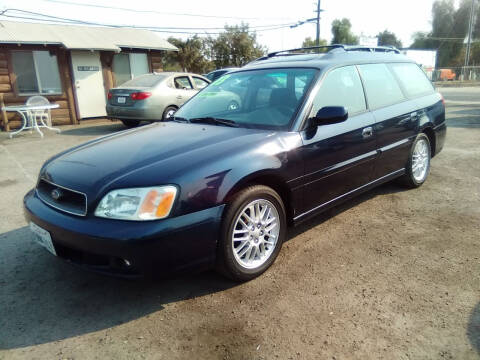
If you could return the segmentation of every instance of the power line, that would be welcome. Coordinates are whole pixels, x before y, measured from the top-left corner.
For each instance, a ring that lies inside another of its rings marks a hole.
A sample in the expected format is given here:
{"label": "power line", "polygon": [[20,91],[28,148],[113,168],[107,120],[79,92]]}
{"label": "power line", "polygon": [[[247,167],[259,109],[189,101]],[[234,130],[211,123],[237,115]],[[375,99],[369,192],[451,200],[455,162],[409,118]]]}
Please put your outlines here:
{"label": "power line", "polygon": [[[166,27],[142,26],[107,24],[66,18],[18,9],[7,9],[1,12],[0,11],[0,16],[11,18],[57,23],[75,25],[75,24],[111,27],[116,28],[129,28],[149,30],[162,33],[185,34],[196,34],[203,32],[208,35],[216,35],[224,33],[222,32],[212,32],[208,30],[225,29],[223,28],[182,28]],[[262,25],[250,27],[248,28],[256,32],[270,31],[290,27],[291,24],[274,24],[270,25]],[[29,16],[11,15],[6,13],[9,11],[13,11],[28,14],[36,17]],[[199,30],[197,31],[187,31],[189,30]]]}
{"label": "power line", "polygon": [[[195,17],[214,18],[229,19],[233,19],[242,20],[240,19],[249,20],[265,20],[265,17],[249,17],[227,16],[212,15],[196,14],[187,13],[165,12],[161,12],[153,10],[142,10],[129,8],[119,7],[104,5],[85,3],[79,3],[60,0],[42,0],[48,2],[64,4],[74,6],[92,7],[99,8],[116,10],[125,11],[136,13],[150,13],[163,15],[184,16]],[[279,18],[269,18],[272,19],[281,19]]]}

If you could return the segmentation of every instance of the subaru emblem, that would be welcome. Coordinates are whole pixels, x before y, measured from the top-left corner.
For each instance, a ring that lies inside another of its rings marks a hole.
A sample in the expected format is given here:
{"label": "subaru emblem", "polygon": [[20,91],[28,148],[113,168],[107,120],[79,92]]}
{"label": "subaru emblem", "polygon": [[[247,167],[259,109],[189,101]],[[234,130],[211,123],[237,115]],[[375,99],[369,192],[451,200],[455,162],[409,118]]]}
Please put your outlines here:
{"label": "subaru emblem", "polygon": [[51,191],[51,197],[55,200],[59,200],[62,196],[62,191],[60,189],[56,188]]}

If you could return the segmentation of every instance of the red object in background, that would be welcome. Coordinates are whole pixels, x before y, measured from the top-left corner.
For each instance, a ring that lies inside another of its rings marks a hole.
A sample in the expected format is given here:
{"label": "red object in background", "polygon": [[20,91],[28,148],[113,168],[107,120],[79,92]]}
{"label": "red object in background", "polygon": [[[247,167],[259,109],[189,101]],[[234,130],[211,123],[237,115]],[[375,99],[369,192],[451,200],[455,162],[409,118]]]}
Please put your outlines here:
{"label": "red object in background", "polygon": [[134,92],[136,93],[131,93],[130,96],[132,100],[143,100],[151,96],[153,94],[149,92]]}

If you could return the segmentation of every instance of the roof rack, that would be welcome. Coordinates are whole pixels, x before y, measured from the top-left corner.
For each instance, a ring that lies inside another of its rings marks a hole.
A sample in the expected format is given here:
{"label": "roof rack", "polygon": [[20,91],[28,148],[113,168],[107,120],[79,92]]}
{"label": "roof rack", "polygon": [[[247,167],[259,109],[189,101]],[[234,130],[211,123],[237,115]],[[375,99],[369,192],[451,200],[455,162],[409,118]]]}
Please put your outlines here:
{"label": "roof rack", "polygon": [[346,51],[359,51],[380,52],[393,52],[397,54],[398,54],[402,53],[396,47],[390,46],[363,46],[352,45],[344,47],[345,52]]}
{"label": "roof rack", "polygon": [[318,46],[304,47],[291,49],[278,51],[269,53],[265,56],[259,58],[256,60],[264,60],[278,55],[285,56],[298,55],[298,53],[293,53],[292,55],[292,52],[296,52],[301,51],[319,49],[330,49],[330,50],[338,48],[344,48],[344,45],[340,44],[336,44],[332,45]]}
{"label": "roof rack", "polygon": [[400,55],[400,52],[397,48],[388,46],[363,46],[353,45],[335,44],[330,45],[305,47],[278,51],[269,53],[265,56],[259,58],[254,61],[259,61],[268,59],[277,56],[289,56],[302,54],[298,52],[302,51],[318,49],[328,49],[327,53],[336,49],[341,49],[344,51],[357,51],[380,52],[393,52]]}

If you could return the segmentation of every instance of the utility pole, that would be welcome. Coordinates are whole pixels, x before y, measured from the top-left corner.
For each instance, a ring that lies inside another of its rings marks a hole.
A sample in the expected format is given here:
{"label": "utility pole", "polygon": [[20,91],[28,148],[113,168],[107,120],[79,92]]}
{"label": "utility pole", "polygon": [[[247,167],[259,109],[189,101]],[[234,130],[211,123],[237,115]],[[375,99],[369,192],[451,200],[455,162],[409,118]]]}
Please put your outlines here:
{"label": "utility pole", "polygon": [[316,17],[314,18],[307,19],[303,21],[298,21],[296,24],[290,25],[290,28],[295,28],[301,25],[308,23],[312,23],[316,21],[316,45],[319,46],[320,44],[320,13],[323,11],[320,6],[321,6],[321,0],[317,0],[317,8],[315,12],[317,13]]}
{"label": "utility pole", "polygon": [[317,0],[317,8],[316,13],[317,11],[316,26],[316,45],[319,46],[320,44],[320,12],[322,11],[320,6],[321,2],[321,0]]}
{"label": "utility pole", "polygon": [[465,60],[464,67],[464,75],[465,77],[466,68],[469,64],[469,60],[471,48],[472,36],[473,26],[474,14],[474,10],[475,0],[471,0],[471,5],[469,21],[467,44]]}

